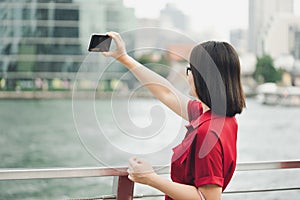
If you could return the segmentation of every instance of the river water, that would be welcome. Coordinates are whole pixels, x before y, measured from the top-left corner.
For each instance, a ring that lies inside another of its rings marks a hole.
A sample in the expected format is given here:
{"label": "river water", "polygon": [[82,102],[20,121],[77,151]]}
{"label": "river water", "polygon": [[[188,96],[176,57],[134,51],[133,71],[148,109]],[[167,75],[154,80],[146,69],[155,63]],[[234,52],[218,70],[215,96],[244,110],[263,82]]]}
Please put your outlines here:
{"label": "river water", "polygon": [[[112,102],[108,99],[95,101],[81,100],[12,100],[0,100],[0,107],[0,150],[0,168],[34,168],[115,166],[126,165],[129,156],[136,155],[147,158],[152,164],[168,165],[172,149],[184,136],[184,127],[186,123],[154,99],[133,99],[129,100],[117,99]],[[237,119],[239,123],[238,148],[238,162],[243,162],[289,160],[300,160],[300,108],[262,105],[254,99],[247,99],[247,109]],[[86,197],[93,197],[112,193],[111,185],[113,181],[111,177],[99,178],[57,179],[44,180],[0,181],[0,199],[23,199],[64,199]],[[227,190],[242,189],[240,190],[300,186],[300,170],[269,170],[267,171],[243,172],[236,172]],[[300,199],[300,191],[258,193],[244,194],[224,194],[223,199],[267,199],[271,200],[280,199]],[[135,194],[157,192],[147,187],[137,185]]]}

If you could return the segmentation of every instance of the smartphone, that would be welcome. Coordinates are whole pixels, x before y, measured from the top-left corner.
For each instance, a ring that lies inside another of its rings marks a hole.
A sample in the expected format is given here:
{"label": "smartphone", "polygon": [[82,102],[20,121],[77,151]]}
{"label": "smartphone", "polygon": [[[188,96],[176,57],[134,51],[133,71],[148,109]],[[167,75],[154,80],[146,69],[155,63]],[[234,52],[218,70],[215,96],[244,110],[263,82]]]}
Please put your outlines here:
{"label": "smartphone", "polygon": [[88,49],[88,51],[93,52],[105,52],[109,51],[110,46],[111,44],[112,38],[110,36],[102,34],[92,34],[91,37]]}

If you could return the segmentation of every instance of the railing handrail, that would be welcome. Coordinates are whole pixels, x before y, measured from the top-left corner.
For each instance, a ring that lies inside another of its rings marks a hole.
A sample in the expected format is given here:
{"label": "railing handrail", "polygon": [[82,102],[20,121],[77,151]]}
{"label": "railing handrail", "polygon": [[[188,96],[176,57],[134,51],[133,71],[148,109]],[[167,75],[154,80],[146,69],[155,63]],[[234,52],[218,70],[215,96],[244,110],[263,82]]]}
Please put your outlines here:
{"label": "railing handrail", "polygon": [[[112,176],[117,177],[117,187],[116,187],[113,195],[97,197],[93,198],[79,198],[82,199],[90,200],[101,199],[133,200],[135,197],[142,198],[148,196],[163,196],[163,194],[153,195],[154,194],[148,195],[134,196],[133,192],[134,190],[134,182],[130,181],[127,176],[127,167],[117,167],[113,168],[109,167],[86,167],[84,168],[59,168],[37,169],[0,169],[0,181],[9,180],[19,180],[38,179],[61,178],[76,178],[93,177],[97,177]],[[267,170],[284,169],[292,169],[296,168],[300,169],[300,161],[295,160],[291,161],[277,161],[263,162],[241,163],[237,164],[237,171]],[[293,188],[262,189],[257,190],[237,191],[230,191],[225,193],[240,193],[259,192],[280,191],[299,190],[300,187],[295,187]],[[170,173],[170,166],[155,166],[154,168],[158,174],[166,174]]]}
{"label": "railing handrail", "polygon": [[[0,169],[0,180],[10,180],[41,179],[64,178],[74,178],[93,177],[116,176],[127,176],[127,167],[82,167],[80,168],[61,168],[27,169]],[[260,162],[238,163],[236,170],[239,171],[268,170],[283,169],[287,169],[300,168],[300,160],[294,160],[292,161],[276,161]],[[159,174],[170,174],[170,166],[155,166],[154,169]]]}
{"label": "railing handrail", "polygon": [[254,162],[242,163],[238,163],[237,166],[236,170],[239,171],[247,171],[262,170],[266,170],[283,169],[287,169],[300,168],[300,160],[289,160],[287,161],[266,161]]}
{"label": "railing handrail", "polygon": [[121,167],[112,168],[98,167],[86,167],[82,168],[57,168],[29,169],[4,169],[0,170],[0,180],[14,180],[37,179],[42,179],[63,178],[75,178],[92,177],[115,176],[126,176],[127,172],[125,171],[128,169]]}

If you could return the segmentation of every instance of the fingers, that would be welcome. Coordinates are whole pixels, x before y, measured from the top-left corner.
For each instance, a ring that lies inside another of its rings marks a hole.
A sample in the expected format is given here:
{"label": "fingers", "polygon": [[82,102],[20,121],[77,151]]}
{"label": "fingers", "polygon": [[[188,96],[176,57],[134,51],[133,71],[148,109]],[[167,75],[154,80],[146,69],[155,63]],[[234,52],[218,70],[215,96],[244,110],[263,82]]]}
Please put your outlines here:
{"label": "fingers", "polygon": [[129,159],[128,163],[128,167],[130,170],[132,174],[142,174],[155,172],[154,171],[152,167],[148,162],[141,158],[140,158],[133,157]]}
{"label": "fingers", "polygon": [[108,32],[105,34],[116,40],[121,40],[121,37],[119,33],[115,32]]}
{"label": "fingers", "polygon": [[119,34],[116,32],[110,31],[105,34],[111,37],[115,37],[114,36]]}
{"label": "fingers", "polygon": [[128,178],[132,181],[144,184],[147,184],[148,181],[150,176],[149,175],[155,172],[154,171],[152,167],[152,166],[143,159],[134,157],[133,157],[129,159],[128,164],[128,168],[127,170],[128,174]]}
{"label": "fingers", "polygon": [[133,172],[132,169],[128,168],[127,171],[128,175],[132,176]]}
{"label": "fingers", "polygon": [[122,46],[123,42],[123,41],[119,33],[115,32],[107,32],[106,34],[109,36],[115,41],[117,48]]}
{"label": "fingers", "polygon": [[110,52],[100,52],[103,56],[108,57],[110,57],[112,53]]}
{"label": "fingers", "polygon": [[130,175],[128,175],[128,179],[134,182],[135,182],[134,178]]}
{"label": "fingers", "polygon": [[134,177],[133,179],[132,169],[131,171],[128,167],[127,171],[128,173],[128,179],[132,181],[135,181]]}
{"label": "fingers", "polygon": [[120,41],[120,37],[118,33],[114,32],[107,32],[106,35],[107,35],[117,42],[118,41]]}
{"label": "fingers", "polygon": [[141,168],[140,170],[141,164],[141,163],[136,157],[132,157],[131,159],[130,157],[128,164],[128,168],[131,174],[134,174],[141,173]]}
{"label": "fingers", "polygon": [[137,167],[138,162],[137,164],[137,158],[135,157],[133,157],[129,159],[129,163],[128,163],[130,168],[133,170],[136,166]]}
{"label": "fingers", "polygon": [[135,158],[131,158],[129,161],[129,163],[127,171],[128,175],[128,179],[134,182],[138,182],[137,181],[135,178],[137,174],[134,172],[134,165],[137,165],[133,162],[135,162],[134,159]]}

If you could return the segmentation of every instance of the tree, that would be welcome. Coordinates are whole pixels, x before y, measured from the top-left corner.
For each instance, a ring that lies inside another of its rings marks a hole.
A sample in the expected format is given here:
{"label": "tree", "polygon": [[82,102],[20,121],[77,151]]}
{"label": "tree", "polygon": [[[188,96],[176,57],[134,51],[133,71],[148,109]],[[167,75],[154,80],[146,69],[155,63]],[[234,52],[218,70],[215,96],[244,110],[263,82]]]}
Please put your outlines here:
{"label": "tree", "polygon": [[135,59],[139,62],[147,67],[152,70],[164,77],[167,77],[170,71],[170,68],[168,67],[170,64],[168,60],[166,59],[164,55],[158,53],[153,52],[149,53],[145,53],[139,57]]}
{"label": "tree", "polygon": [[276,70],[273,64],[273,59],[268,55],[263,55],[262,57],[258,58],[257,57],[257,61],[256,68],[254,73],[254,77],[256,81],[264,83],[265,82],[276,82],[281,80],[282,73],[280,70]]}

